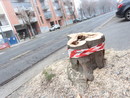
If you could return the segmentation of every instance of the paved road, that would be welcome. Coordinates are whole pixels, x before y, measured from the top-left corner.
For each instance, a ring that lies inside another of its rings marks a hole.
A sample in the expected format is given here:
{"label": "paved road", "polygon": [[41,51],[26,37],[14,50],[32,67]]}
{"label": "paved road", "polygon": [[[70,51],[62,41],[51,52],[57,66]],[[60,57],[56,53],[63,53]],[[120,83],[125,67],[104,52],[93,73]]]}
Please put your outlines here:
{"label": "paved road", "polygon": [[37,63],[42,60],[46,57],[50,55],[59,49],[65,46],[67,42],[67,37],[65,37],[69,34],[79,32],[86,32],[91,31],[103,23],[107,20],[114,15],[114,12],[113,12],[100,16],[94,18],[72,26],[59,30],[58,31],[41,34],[41,36],[31,41],[24,44],[19,45],[19,46],[8,49],[4,51],[0,52],[0,86],[14,78]]}
{"label": "paved road", "polygon": [[100,29],[97,31],[103,32],[106,37],[106,48],[112,48],[116,50],[121,50],[130,49],[130,21],[125,21],[127,20],[123,19],[120,18],[115,17],[104,26]]}

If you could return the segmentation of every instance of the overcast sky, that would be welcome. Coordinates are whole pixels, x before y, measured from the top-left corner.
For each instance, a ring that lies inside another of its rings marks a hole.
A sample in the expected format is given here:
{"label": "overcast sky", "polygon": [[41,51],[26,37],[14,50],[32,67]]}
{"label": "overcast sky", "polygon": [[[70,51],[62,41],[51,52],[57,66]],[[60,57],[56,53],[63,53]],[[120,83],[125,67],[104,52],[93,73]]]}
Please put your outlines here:
{"label": "overcast sky", "polygon": [[73,0],[75,1],[75,5],[77,9],[78,8],[80,3],[80,0]]}

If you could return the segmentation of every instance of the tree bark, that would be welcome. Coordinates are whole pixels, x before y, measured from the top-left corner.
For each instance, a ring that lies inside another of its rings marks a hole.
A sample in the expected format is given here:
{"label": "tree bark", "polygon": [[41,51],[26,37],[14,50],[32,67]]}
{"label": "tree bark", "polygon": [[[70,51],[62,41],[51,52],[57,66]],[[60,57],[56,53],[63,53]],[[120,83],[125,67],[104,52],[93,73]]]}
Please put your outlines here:
{"label": "tree bark", "polygon": [[[99,68],[105,67],[104,66],[105,61],[104,58],[104,51],[106,50],[100,50],[102,51],[95,52],[87,56],[76,58],[70,58],[70,60],[72,68],[81,73],[85,76],[86,81],[92,81],[94,78],[93,74],[93,70],[98,67]],[[105,40],[105,36],[101,33],[78,33],[76,34],[72,34],[68,35],[68,40],[69,40],[67,44],[69,50],[70,49],[78,50],[81,49],[88,49],[95,46],[100,44],[104,42]]]}

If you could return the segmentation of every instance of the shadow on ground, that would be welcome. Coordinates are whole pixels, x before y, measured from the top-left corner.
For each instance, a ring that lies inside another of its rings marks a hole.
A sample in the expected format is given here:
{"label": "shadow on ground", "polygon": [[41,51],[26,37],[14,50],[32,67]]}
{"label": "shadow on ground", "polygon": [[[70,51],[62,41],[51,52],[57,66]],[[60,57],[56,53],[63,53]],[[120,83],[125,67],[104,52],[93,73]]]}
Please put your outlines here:
{"label": "shadow on ground", "polygon": [[126,20],[127,19],[123,19],[119,21],[118,22],[118,23],[125,22],[130,22],[130,21]]}

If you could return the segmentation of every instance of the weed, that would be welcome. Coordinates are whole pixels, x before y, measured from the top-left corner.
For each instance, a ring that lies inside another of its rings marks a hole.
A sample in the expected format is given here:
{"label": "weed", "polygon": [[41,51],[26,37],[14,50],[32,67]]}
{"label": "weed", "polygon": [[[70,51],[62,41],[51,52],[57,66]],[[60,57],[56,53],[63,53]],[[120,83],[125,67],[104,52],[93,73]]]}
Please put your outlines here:
{"label": "weed", "polygon": [[52,78],[56,75],[54,74],[49,70],[44,70],[43,73],[44,74],[46,79],[48,82],[52,80]]}

